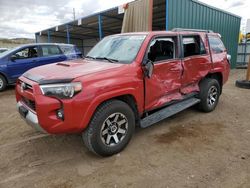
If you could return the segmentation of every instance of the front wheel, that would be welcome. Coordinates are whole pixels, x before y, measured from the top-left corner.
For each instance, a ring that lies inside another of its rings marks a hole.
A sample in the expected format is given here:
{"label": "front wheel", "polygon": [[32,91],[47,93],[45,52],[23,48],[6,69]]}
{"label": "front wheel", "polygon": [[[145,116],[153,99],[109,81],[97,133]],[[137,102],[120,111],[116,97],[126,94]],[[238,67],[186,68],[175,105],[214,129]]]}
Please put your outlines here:
{"label": "front wheel", "polygon": [[4,91],[6,89],[7,83],[6,79],[1,75],[0,76],[0,92]]}
{"label": "front wheel", "polygon": [[135,119],[133,110],[129,106],[129,105],[122,101],[116,100],[112,100],[102,104],[97,110],[93,116],[88,128],[84,131],[83,135],[83,139],[85,144],[89,150],[101,156],[109,156],[118,153],[126,147],[130,140],[133,134],[135,127]]}
{"label": "front wheel", "polygon": [[199,104],[199,109],[205,112],[209,112],[213,111],[216,107],[218,103],[220,95],[220,93],[221,89],[219,84],[217,80],[215,79],[207,78],[203,80],[202,80],[200,84],[200,92],[199,97],[201,101]]}

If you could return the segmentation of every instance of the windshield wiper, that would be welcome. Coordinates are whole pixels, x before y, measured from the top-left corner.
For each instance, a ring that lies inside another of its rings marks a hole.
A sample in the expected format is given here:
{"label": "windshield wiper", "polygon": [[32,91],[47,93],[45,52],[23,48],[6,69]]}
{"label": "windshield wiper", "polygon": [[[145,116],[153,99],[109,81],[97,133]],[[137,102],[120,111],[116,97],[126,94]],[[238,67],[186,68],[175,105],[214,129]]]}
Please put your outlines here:
{"label": "windshield wiper", "polygon": [[94,57],[88,56],[84,56],[84,60],[85,58],[92,59],[97,59]]}
{"label": "windshield wiper", "polygon": [[106,60],[112,63],[119,62],[119,60],[105,57],[97,57],[94,59],[102,60]]}

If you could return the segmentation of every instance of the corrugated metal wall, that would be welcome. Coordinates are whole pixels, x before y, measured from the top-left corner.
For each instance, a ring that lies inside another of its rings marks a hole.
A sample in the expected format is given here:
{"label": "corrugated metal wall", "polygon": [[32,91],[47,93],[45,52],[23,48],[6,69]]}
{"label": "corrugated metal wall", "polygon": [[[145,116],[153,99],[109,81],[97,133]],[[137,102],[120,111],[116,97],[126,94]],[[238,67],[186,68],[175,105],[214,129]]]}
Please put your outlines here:
{"label": "corrugated metal wall", "polygon": [[212,30],[221,34],[222,35],[222,39],[225,45],[229,52],[232,56],[232,68],[235,68],[237,56],[237,51],[239,34],[241,18],[220,10],[203,4],[194,0],[166,0],[168,5],[168,26],[169,30],[176,28],[186,28],[203,29]]}

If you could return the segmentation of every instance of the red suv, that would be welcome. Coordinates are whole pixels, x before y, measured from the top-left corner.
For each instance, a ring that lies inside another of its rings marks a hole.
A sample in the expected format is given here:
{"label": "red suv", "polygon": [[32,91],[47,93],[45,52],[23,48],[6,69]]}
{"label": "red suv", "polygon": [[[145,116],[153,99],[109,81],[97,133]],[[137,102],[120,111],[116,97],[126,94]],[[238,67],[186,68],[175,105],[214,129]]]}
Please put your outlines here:
{"label": "red suv", "polygon": [[25,121],[39,131],[51,134],[74,133],[82,133],[85,145],[93,152],[102,156],[108,156],[119,152],[127,145],[133,134],[136,125],[145,128],[191,106],[196,105],[204,112],[209,112],[215,109],[222,91],[222,86],[228,79],[230,67],[228,55],[219,35],[210,31],[177,29],[171,32],[128,33],[109,36],[100,41],[88,54],[84,59],[47,65],[32,69],[20,77],[17,82],[16,89],[17,108]]}

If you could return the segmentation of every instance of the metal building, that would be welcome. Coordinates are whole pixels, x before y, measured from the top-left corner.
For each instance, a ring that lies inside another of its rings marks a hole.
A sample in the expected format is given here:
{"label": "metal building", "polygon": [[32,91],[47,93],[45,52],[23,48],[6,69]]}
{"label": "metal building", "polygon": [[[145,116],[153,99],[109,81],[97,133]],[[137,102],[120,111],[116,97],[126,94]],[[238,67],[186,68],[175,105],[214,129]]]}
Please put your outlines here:
{"label": "metal building", "polygon": [[[238,16],[230,13],[205,4],[196,0],[153,0],[153,30],[170,30],[174,28],[188,28],[212,30],[221,34],[227,49],[232,56],[232,68],[235,68],[237,54],[237,50],[240,26],[241,18]],[[36,42],[44,42],[71,43],[77,45],[80,50],[85,54],[101,39],[105,36],[122,32],[121,31],[124,13],[119,12],[119,6],[111,9],[84,17],[77,20],[47,29],[36,33]]]}
{"label": "metal building", "polygon": [[240,43],[238,46],[238,52],[237,57],[236,68],[247,68],[248,66],[249,61],[250,57],[250,43],[248,42],[244,42],[246,43]]}

